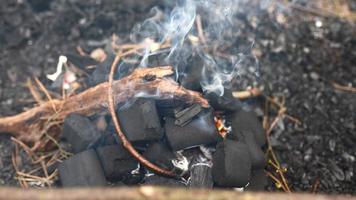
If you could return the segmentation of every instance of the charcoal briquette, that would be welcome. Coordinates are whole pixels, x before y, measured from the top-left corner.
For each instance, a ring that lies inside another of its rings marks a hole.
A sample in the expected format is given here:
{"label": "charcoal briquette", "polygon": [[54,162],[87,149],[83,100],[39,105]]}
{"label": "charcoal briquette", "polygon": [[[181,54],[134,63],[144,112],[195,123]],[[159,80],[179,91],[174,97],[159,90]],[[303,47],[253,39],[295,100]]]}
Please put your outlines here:
{"label": "charcoal briquette", "polygon": [[101,147],[96,149],[97,154],[100,162],[102,166],[105,176],[108,180],[113,181],[121,180],[123,177],[129,174],[138,167],[138,163],[122,145],[110,145]]}
{"label": "charcoal briquette", "polygon": [[252,111],[248,111],[243,110],[233,113],[227,117],[228,121],[230,121],[232,129],[232,133],[228,135],[228,137],[235,140],[239,140],[239,138],[241,134],[241,132],[245,131],[253,133],[254,136],[256,141],[259,146],[264,146],[266,142],[266,137],[262,124],[255,113]]}
{"label": "charcoal briquette", "polygon": [[252,169],[263,169],[265,166],[266,161],[265,159],[265,155],[261,148],[257,143],[255,138],[252,132],[245,131],[241,131],[241,136],[240,141],[242,141],[247,144],[250,155],[252,167]]}
{"label": "charcoal briquette", "polygon": [[246,188],[247,191],[264,191],[268,183],[266,174],[263,168],[258,170],[253,170],[251,173],[251,177],[248,185]]}
{"label": "charcoal briquette", "polygon": [[66,56],[69,62],[71,63],[82,70],[86,71],[88,66],[94,66],[100,63],[97,61],[89,56],[83,56],[75,54],[67,53]]}
{"label": "charcoal briquette", "polygon": [[149,145],[149,146],[143,155],[146,159],[163,168],[169,170],[173,170],[174,168],[174,164],[173,166],[172,160],[176,159],[176,157],[175,155],[169,147],[165,144],[161,142],[156,142],[154,143]]}
{"label": "charcoal briquette", "polygon": [[212,168],[210,165],[203,163],[197,163],[193,165],[192,165],[190,169],[190,187],[197,188],[212,188],[214,183],[213,184],[212,172]]}
{"label": "charcoal briquette", "polygon": [[108,54],[105,60],[101,63],[95,69],[92,73],[89,79],[89,82],[90,86],[94,86],[108,80],[108,76],[110,72],[110,68],[113,61],[114,61],[115,55],[113,54]]}
{"label": "charcoal briquette", "polygon": [[198,91],[202,91],[202,88],[200,83],[202,79],[202,74],[204,66],[204,61],[197,55],[192,55],[188,60],[188,65],[180,68],[181,71],[179,77],[179,83],[184,87],[191,90]]}
{"label": "charcoal briquette", "polygon": [[247,185],[250,179],[251,169],[251,163],[250,156],[248,150],[248,146],[243,142],[226,139],[225,140],[217,144],[215,153],[213,155],[213,161],[212,174],[214,182],[219,186],[226,187],[243,187]]}
{"label": "charcoal briquette", "polygon": [[122,129],[128,140],[133,142],[142,141],[147,141],[158,140],[163,137],[163,131],[156,107],[154,99],[145,99],[141,98],[136,100],[131,106],[125,108],[119,109],[118,114],[119,119]]}
{"label": "charcoal briquette", "polygon": [[167,117],[165,121],[165,131],[166,137],[172,149],[176,151],[196,146],[201,145],[209,144],[217,142],[220,138],[217,129],[215,125],[214,118],[212,110],[205,110],[198,115],[194,119],[184,126],[180,126],[175,124],[175,118]]}
{"label": "charcoal briquette", "polygon": [[77,153],[85,150],[99,138],[101,134],[100,133],[92,122],[87,118],[81,115],[77,114],[69,114],[65,119],[62,132],[64,139],[66,139],[71,146],[73,153]]}
{"label": "charcoal briquette", "polygon": [[103,170],[96,153],[94,150],[91,149],[86,151],[79,153],[71,157],[58,165],[59,175],[63,187],[96,186],[105,186],[107,183]]}
{"label": "charcoal briquette", "polygon": [[181,109],[181,108],[186,106],[186,102],[181,101],[183,100],[171,99],[159,99],[161,100],[156,100],[156,104],[159,114],[161,117],[165,116],[174,117],[175,113],[176,113],[177,109]]}
{"label": "charcoal briquette", "polygon": [[127,175],[123,177],[122,182],[127,185],[136,185],[142,183],[145,176],[145,171],[141,170],[140,170],[136,173],[132,173]]}
{"label": "charcoal briquette", "polygon": [[94,148],[97,148],[110,145],[121,144],[121,140],[119,138],[116,134],[114,131],[114,133],[106,131],[104,131],[98,139],[91,145],[90,146]]}
{"label": "charcoal briquette", "polygon": [[204,96],[207,100],[208,98],[209,103],[214,109],[218,111],[231,112],[235,112],[241,110],[243,106],[240,100],[239,100],[232,95],[232,91],[228,89],[224,89],[224,93],[222,96],[214,92],[208,92],[204,94]]}

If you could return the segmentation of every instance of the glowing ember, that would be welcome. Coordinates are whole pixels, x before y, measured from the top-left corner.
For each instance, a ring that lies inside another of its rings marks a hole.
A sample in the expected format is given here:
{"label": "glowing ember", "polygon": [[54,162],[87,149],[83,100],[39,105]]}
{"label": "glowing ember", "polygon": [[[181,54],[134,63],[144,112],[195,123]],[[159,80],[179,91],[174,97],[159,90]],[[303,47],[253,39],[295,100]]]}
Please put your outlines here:
{"label": "glowing ember", "polygon": [[231,131],[231,127],[226,127],[225,124],[225,119],[224,119],[220,116],[215,116],[214,118],[216,127],[217,127],[219,134],[224,138],[225,138],[227,134]]}

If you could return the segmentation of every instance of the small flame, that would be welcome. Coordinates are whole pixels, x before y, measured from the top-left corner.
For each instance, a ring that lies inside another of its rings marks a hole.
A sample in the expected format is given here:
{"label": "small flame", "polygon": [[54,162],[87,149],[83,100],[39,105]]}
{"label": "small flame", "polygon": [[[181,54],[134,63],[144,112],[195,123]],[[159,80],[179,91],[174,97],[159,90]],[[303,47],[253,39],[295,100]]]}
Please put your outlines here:
{"label": "small flame", "polygon": [[223,118],[219,116],[215,116],[214,118],[215,124],[217,128],[220,135],[224,138],[225,138],[227,134],[231,131],[231,127],[226,127],[225,124],[225,119],[223,119]]}

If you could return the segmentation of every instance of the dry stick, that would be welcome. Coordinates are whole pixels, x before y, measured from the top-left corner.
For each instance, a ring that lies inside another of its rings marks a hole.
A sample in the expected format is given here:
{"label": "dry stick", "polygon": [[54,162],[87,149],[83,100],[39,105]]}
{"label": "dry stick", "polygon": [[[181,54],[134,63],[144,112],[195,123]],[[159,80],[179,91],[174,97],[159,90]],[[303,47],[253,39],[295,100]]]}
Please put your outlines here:
{"label": "dry stick", "polygon": [[33,153],[31,149],[32,148],[30,148],[24,143],[20,140],[16,139],[15,137],[11,137],[11,140],[16,143],[23,148],[25,152],[29,155],[32,160],[33,160]]}
{"label": "dry stick", "polygon": [[356,93],[356,88],[354,87],[348,86],[344,86],[334,82],[332,84],[335,89],[343,91],[348,92]]}
{"label": "dry stick", "polygon": [[[274,152],[271,145],[270,147],[269,145],[268,149],[272,157],[274,163],[269,163],[271,164],[276,168],[277,168],[278,173],[282,180],[282,182],[285,186],[285,187],[287,190],[287,192],[291,192],[286,179],[284,176],[283,170],[282,170],[279,162],[278,161],[277,157],[276,157]],[[278,119],[278,117],[275,118]],[[273,128],[273,126],[270,127]]]}
{"label": "dry stick", "polygon": [[[272,160],[269,160],[269,164],[270,164],[276,169],[278,174],[281,179],[282,180],[280,180],[274,176],[270,176],[272,173],[266,174],[269,176],[273,179],[278,184],[284,186],[282,187],[285,192],[291,192],[290,187],[289,189],[288,183],[284,175],[283,171],[277,158],[276,157],[272,147],[270,143],[269,138],[270,134],[276,125],[279,120],[285,116],[286,109],[284,105],[284,100],[282,103],[278,102],[271,98],[267,96],[266,95],[267,102],[270,102],[278,106],[279,108],[278,114],[275,118],[270,126],[266,126],[266,134],[268,145],[267,155],[269,152],[270,156],[271,154]],[[268,105],[267,103],[265,109],[266,115],[268,114],[267,109]]]}
{"label": "dry stick", "polygon": [[31,80],[29,79],[28,78],[26,85],[28,88],[33,97],[38,104],[40,104],[44,103],[44,102],[41,97],[41,96],[35,88]]}
{"label": "dry stick", "polygon": [[273,154],[274,163],[271,159],[269,162],[269,164],[270,164],[274,167],[281,178],[284,185],[285,185],[286,191],[287,192],[291,192],[289,187],[288,184],[288,183],[284,176],[284,169],[282,169],[279,163],[280,162],[277,162],[276,158],[273,151],[271,151],[272,156]]}
{"label": "dry stick", "polygon": [[314,193],[314,195],[317,191],[320,185],[320,180],[318,177],[313,185],[311,193]]}
{"label": "dry stick", "polygon": [[278,186],[282,187],[282,188],[286,193],[287,191],[287,190],[284,184],[276,177],[271,173],[270,172],[265,170],[265,172],[267,175],[268,176],[273,180],[274,180],[277,185],[278,183]]}
{"label": "dry stick", "polygon": [[[53,102],[53,100],[51,96],[48,91],[42,83],[38,78],[35,78],[36,83],[37,83],[40,88],[44,93],[50,102]],[[52,104],[52,106],[55,112],[57,111],[55,104]]]}
{"label": "dry stick", "polygon": [[44,161],[43,159],[40,163],[43,171],[46,178],[46,182],[49,188],[51,188],[51,184],[50,183],[48,171]]}
{"label": "dry stick", "polygon": [[[14,169],[15,169],[16,175],[18,175],[17,173],[19,170],[17,162],[18,152],[18,146],[15,142],[15,151],[13,153],[11,158]],[[27,188],[25,184],[23,183],[25,182],[18,179],[18,181],[21,187],[23,188]]]}
{"label": "dry stick", "polygon": [[128,140],[125,135],[122,131],[115,112],[115,107],[113,95],[113,87],[112,89],[113,82],[113,78],[115,70],[117,65],[120,60],[121,56],[120,54],[117,54],[112,64],[111,69],[109,76],[109,80],[108,95],[109,110],[111,114],[117,133],[123,143],[123,145],[131,154],[131,155],[148,168],[161,174],[173,177],[177,176],[172,172],[161,168],[152,163],[140,155]]}
{"label": "dry stick", "polygon": [[232,93],[234,94],[232,94],[235,98],[244,99],[250,98],[252,97],[256,97],[262,95],[262,93],[260,89],[256,88],[252,88],[252,89],[244,91],[236,91]]}

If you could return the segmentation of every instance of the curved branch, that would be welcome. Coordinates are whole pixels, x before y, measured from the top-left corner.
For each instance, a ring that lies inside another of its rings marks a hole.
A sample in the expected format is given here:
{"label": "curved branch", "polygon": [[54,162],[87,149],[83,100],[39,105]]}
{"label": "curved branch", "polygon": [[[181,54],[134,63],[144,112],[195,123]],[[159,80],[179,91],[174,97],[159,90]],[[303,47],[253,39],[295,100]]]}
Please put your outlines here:
{"label": "curved branch", "polygon": [[[39,140],[42,129],[49,119],[53,119],[57,121],[63,121],[66,116],[71,113],[78,113],[84,115],[89,116],[102,111],[107,111],[108,105],[106,91],[108,91],[109,83],[105,82],[86,90],[79,94],[71,96],[64,100],[53,100],[45,103],[14,116],[0,118],[0,133],[9,133],[25,142],[33,142]],[[185,89],[180,86],[173,80],[167,77],[173,74],[173,69],[169,66],[164,67],[146,68],[139,68],[135,70],[129,75],[119,80],[113,81],[113,96],[115,105],[133,98],[138,94],[144,92],[146,95],[156,99],[175,99],[184,101],[190,103],[199,103],[207,107],[209,103],[199,93]],[[151,81],[147,81],[147,77],[151,77]],[[53,107],[57,108],[54,111]]]}

